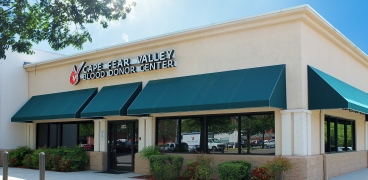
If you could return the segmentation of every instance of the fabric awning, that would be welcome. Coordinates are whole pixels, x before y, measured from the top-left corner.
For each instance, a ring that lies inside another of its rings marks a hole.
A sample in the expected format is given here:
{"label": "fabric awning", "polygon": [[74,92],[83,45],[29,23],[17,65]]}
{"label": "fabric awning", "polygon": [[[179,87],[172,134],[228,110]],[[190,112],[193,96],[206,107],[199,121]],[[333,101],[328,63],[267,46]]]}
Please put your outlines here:
{"label": "fabric awning", "polygon": [[64,92],[44,95],[32,96],[20,110],[11,118],[11,122],[26,122],[36,120],[64,119],[69,118],[79,118],[81,112],[97,93],[97,88],[92,88],[90,89],[78,90],[74,91]]}
{"label": "fabric awning", "polygon": [[286,109],[286,86],[285,65],[277,65],[273,66],[255,68],[238,70],[214,73],[190,76],[166,79],[149,81],[142,91],[128,109],[128,115],[150,114],[155,113],[178,112],[209,110],[229,109],[255,107],[273,107]]}
{"label": "fabric awning", "polygon": [[347,109],[363,113],[368,114],[368,97],[367,93],[344,82],[315,68],[308,65],[308,101],[310,110],[321,109],[338,109],[340,108]]}
{"label": "fabric awning", "polygon": [[141,81],[136,83],[124,84],[111,86],[107,86],[103,87],[93,99],[82,112],[81,115],[82,118],[90,118],[108,116],[112,116],[116,115],[118,116],[127,115],[127,109],[142,89],[142,85]]}

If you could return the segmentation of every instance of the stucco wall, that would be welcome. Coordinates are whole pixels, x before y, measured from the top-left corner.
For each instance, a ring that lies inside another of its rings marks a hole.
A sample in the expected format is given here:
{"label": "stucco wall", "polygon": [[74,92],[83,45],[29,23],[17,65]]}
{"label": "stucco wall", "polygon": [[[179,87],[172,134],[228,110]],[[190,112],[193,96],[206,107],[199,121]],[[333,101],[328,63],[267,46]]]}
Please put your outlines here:
{"label": "stucco wall", "polygon": [[[236,31],[240,27],[227,27],[229,32],[212,35],[214,30],[203,33],[202,37],[182,40],[184,35],[179,35],[171,38],[173,41],[177,39],[175,43],[156,45],[161,43],[165,38],[130,47],[103,51],[90,54],[80,57],[81,60],[71,63],[55,62],[56,66],[47,68],[47,65],[41,65],[37,66],[36,75],[33,68],[29,68],[29,96],[82,89],[94,87],[99,87],[117,84],[122,84],[142,81],[144,86],[150,80],[185,76],[199,74],[257,67],[281,64],[286,64],[286,70],[288,95],[288,108],[300,108],[300,80],[301,75],[297,69],[300,65],[300,23],[292,21],[278,24],[272,24],[254,28],[244,28]],[[138,73],[85,81],[82,80],[77,86],[72,86],[69,82],[69,76],[73,65],[79,65],[82,61],[86,61],[86,65],[98,63],[100,62],[105,63],[112,60],[124,58],[135,58],[139,55],[158,52],[171,49],[174,49],[176,53],[176,59],[179,67]],[[72,61],[73,57],[63,62]],[[249,25],[245,23],[240,26],[246,26]],[[126,51],[126,49],[134,49],[130,51]]]}
{"label": "stucco wall", "polygon": [[[321,129],[322,128],[321,126],[320,111],[318,110],[315,111],[311,111],[311,127],[312,131],[311,136],[311,149],[312,155],[316,155],[321,154]],[[322,135],[323,138],[325,136],[323,135]],[[324,121],[324,119],[321,120]]]}
{"label": "stucco wall", "polygon": [[[307,66],[305,65],[310,65],[330,75],[364,91],[368,93],[368,85],[364,77],[368,77],[368,66],[363,63],[356,57],[352,56],[353,55],[343,48],[341,47],[346,45],[345,44],[335,39],[331,39],[328,35],[324,35],[325,33],[318,31],[311,26],[307,24],[303,23],[301,27],[301,56],[303,63],[303,68],[307,71]],[[307,81],[306,72],[303,79],[303,83],[306,88]]]}
{"label": "stucco wall", "polygon": [[0,131],[0,149],[13,149],[19,146],[23,146],[27,145],[26,136],[26,123],[12,123],[11,118],[24,104],[28,99],[28,73],[24,70],[23,65],[24,61],[30,62],[34,62],[44,60],[51,58],[60,57],[61,55],[46,52],[37,50],[34,50],[36,54],[34,55],[27,55],[23,54],[15,53],[8,51],[6,52],[7,58],[6,60],[1,59],[0,62]]}

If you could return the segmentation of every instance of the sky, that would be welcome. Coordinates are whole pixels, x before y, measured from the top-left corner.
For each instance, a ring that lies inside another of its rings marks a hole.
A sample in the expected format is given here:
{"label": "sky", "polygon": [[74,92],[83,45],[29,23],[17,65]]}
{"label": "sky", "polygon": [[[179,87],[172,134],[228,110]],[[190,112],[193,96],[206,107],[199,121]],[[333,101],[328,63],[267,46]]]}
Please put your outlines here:
{"label": "sky", "polygon": [[92,37],[92,43],[85,43],[82,50],[77,50],[72,47],[68,47],[59,51],[53,51],[49,46],[47,42],[42,42],[33,46],[33,48],[65,55],[71,55],[126,43],[162,35],[224,22],[281,10],[302,5],[307,4],[311,7],[360,49],[368,55],[368,0],[134,0],[137,4],[125,20],[110,22],[109,26],[106,30],[99,24],[90,24],[86,26]]}

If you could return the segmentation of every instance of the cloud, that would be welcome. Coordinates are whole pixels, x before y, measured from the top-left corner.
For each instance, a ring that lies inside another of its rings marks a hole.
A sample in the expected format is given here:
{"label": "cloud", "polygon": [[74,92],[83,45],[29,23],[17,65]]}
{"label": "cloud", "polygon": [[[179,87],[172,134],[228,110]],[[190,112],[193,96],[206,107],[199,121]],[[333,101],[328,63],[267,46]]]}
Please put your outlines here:
{"label": "cloud", "polygon": [[131,25],[132,23],[133,25],[133,22],[136,18],[136,14],[135,7],[133,7],[131,11],[129,11],[131,12],[127,14],[127,19]]}
{"label": "cloud", "polygon": [[126,42],[130,41],[129,40],[129,36],[127,34],[123,33],[122,35],[122,39]]}

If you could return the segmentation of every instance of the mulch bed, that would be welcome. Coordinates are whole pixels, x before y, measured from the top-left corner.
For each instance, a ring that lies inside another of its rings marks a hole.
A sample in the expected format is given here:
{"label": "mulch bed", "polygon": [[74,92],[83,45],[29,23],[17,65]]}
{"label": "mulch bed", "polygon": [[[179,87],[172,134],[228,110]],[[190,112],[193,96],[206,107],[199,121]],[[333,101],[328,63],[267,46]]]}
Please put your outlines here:
{"label": "mulch bed", "polygon": [[[152,176],[154,175],[144,175],[142,176],[130,177],[134,179],[138,179],[153,180],[157,180]],[[184,177],[180,177],[176,180],[189,180],[189,179]],[[210,180],[214,180],[216,179],[212,179]]]}
{"label": "mulch bed", "polygon": [[[136,179],[140,179],[153,180],[157,180],[152,176],[154,175],[145,175],[141,176],[132,177],[130,178]],[[188,180],[188,178],[183,177],[179,177],[178,180]]]}

